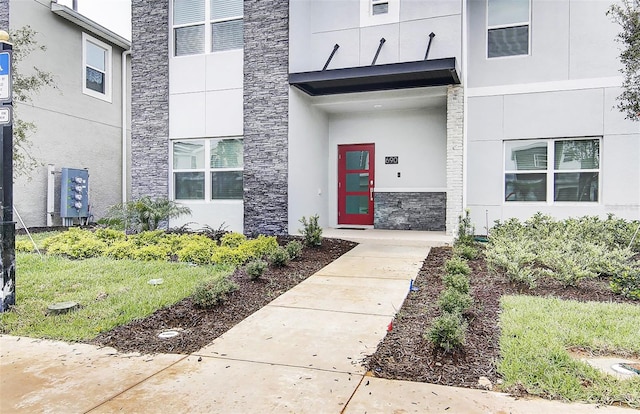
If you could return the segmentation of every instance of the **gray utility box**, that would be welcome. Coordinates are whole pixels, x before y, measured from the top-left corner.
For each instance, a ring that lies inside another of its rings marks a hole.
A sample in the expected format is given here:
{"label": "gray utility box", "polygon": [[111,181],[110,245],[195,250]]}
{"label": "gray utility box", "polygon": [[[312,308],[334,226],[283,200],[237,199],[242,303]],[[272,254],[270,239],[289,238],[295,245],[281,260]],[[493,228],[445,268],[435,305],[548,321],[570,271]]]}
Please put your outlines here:
{"label": "gray utility box", "polygon": [[62,168],[61,181],[61,195],[60,214],[61,218],[86,218],[90,214],[88,209],[89,203],[88,197],[89,175],[88,170],[82,169]]}

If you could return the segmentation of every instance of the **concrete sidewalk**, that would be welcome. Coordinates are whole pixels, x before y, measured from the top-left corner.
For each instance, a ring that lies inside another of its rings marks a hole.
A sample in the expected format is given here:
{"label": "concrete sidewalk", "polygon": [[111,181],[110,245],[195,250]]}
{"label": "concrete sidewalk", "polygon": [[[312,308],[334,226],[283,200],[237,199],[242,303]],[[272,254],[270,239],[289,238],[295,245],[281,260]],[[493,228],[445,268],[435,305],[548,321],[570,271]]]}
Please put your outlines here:
{"label": "concrete sidewalk", "polygon": [[144,413],[168,412],[239,413],[374,413],[378,412],[517,413],[559,412],[568,413],[628,413],[637,411],[581,405],[571,405],[539,400],[518,400],[496,393],[408,382],[383,380],[367,376],[361,362],[364,357],[374,352],[388,325],[408,292],[410,279],[415,278],[429,249],[428,245],[414,240],[403,246],[394,240],[390,245],[378,240],[363,243],[245,320],[206,347],[191,355],[125,355],[108,348],[98,349],[92,346],[5,336],[0,337],[0,412],[46,412],[59,413],[109,412]]}

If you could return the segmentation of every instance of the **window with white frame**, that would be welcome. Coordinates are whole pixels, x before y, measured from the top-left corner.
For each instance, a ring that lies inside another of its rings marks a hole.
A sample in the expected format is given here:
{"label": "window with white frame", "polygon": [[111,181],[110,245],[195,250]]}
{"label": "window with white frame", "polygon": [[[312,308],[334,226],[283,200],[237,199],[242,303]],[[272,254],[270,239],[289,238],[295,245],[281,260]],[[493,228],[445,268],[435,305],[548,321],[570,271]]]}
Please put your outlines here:
{"label": "window with white frame", "polygon": [[173,0],[173,30],[174,56],[180,56],[239,49],[243,48],[243,0]]}
{"label": "window with white frame", "polygon": [[505,202],[598,202],[600,189],[599,179],[600,167],[600,138],[571,138],[569,139],[526,140],[510,141],[504,141],[505,159]]}
{"label": "window with white frame", "polygon": [[386,0],[371,0],[371,15],[387,14],[389,11],[389,2]]}
{"label": "window with white frame", "polygon": [[400,0],[360,0],[360,26],[362,27],[393,23],[397,23],[399,20]]}
{"label": "window with white frame", "polygon": [[490,58],[523,55],[529,55],[530,33],[530,0],[487,0],[487,57]]}
{"label": "window with white frame", "polygon": [[179,200],[243,200],[243,141],[241,137],[224,138],[177,140],[172,142],[173,160],[173,189],[174,199]]}
{"label": "window with white frame", "polygon": [[82,34],[83,49],[83,93],[107,101],[111,102],[112,64],[112,47],[84,33]]}

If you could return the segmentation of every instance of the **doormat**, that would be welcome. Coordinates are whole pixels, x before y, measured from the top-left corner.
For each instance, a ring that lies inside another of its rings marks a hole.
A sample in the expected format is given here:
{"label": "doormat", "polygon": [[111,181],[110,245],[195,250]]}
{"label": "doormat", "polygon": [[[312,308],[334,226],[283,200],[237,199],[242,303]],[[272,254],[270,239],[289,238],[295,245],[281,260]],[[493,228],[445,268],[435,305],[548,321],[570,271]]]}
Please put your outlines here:
{"label": "doormat", "polygon": [[366,230],[366,228],[350,227],[337,227],[337,229],[352,230]]}

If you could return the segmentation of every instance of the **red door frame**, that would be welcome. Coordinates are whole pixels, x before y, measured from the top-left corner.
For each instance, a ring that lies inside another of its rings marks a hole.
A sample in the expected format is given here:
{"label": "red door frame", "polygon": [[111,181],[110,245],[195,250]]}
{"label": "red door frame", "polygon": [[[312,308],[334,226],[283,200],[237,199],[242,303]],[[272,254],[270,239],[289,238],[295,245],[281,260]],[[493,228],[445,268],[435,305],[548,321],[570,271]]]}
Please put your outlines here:
{"label": "red door frame", "polygon": [[[367,144],[360,144],[338,145],[338,224],[363,225],[374,225],[374,209],[373,194],[375,175],[375,144],[369,143]],[[349,151],[369,151],[369,168],[360,170],[348,170],[349,173],[369,173],[368,187],[366,192],[362,191],[356,192],[347,192],[346,183],[346,176],[347,172],[346,165],[346,153]],[[347,214],[346,209],[346,195],[357,196],[361,196],[366,195],[369,200],[367,214]]]}

